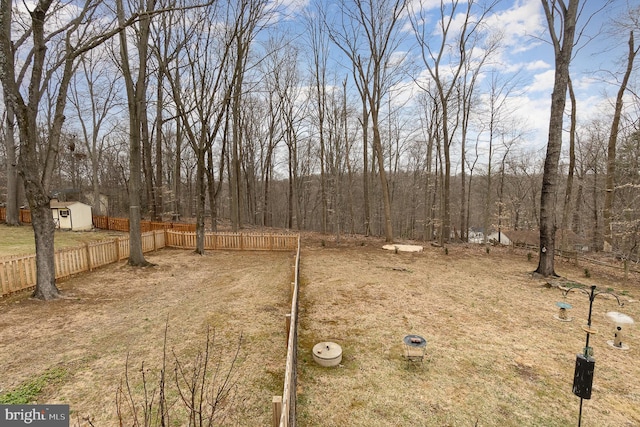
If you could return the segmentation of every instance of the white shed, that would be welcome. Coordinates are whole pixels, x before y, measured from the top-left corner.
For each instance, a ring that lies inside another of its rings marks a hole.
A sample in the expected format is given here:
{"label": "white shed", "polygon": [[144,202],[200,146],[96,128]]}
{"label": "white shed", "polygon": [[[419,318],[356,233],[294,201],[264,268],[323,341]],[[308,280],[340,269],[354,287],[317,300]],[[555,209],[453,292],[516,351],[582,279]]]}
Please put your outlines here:
{"label": "white shed", "polygon": [[54,198],[50,203],[52,214],[56,228],[64,230],[83,231],[91,230],[93,228],[92,215],[92,210],[91,206],[77,201],[60,202]]}
{"label": "white shed", "polygon": [[499,232],[495,231],[496,232],[493,232],[487,236],[487,240],[490,242],[494,241],[499,243],[503,245],[510,245],[511,243],[511,239],[506,235],[504,231]]}

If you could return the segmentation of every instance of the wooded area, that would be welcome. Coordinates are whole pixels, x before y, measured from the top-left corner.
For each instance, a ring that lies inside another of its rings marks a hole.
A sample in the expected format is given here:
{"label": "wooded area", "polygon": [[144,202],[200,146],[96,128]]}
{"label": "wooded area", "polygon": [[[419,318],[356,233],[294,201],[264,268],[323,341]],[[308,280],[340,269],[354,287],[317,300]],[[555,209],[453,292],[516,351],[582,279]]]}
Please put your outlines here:
{"label": "wooded area", "polygon": [[[581,236],[583,249],[612,251],[621,257],[637,261],[640,244],[640,101],[637,95],[636,44],[640,7],[618,7],[618,15],[601,18],[613,1],[587,9],[583,1],[542,1],[541,26],[547,29],[531,39],[547,41],[556,59],[556,77],[548,141],[535,141],[518,105],[525,88],[517,74],[499,62],[511,47],[494,22],[505,12],[504,2],[441,0],[439,8],[428,7],[427,1],[386,0],[311,2],[302,10],[288,9],[287,4],[265,0],[178,0],[116,1],[114,5],[88,0],[82,7],[52,0],[40,0],[29,9],[23,2],[1,0],[0,69],[3,87],[0,156],[0,202],[6,206],[7,224],[19,224],[19,206],[29,206],[36,235],[39,280],[51,287],[41,298],[55,298],[51,242],[54,231],[47,202],[53,197],[91,203],[95,215],[129,216],[132,241],[140,235],[140,221],[195,219],[198,252],[205,249],[204,232],[222,225],[235,231],[251,226],[320,231],[324,233],[378,235],[387,238],[447,242],[487,241],[492,231],[541,230],[541,250],[565,245],[554,240],[557,228]],[[606,38],[627,49],[618,57],[610,57],[608,69],[594,71],[594,78],[605,80],[617,96],[600,93],[604,106],[596,117],[584,115],[574,95],[570,65],[591,38]],[[131,265],[144,265],[141,242],[133,242]],[[552,258],[542,274],[553,273]],[[596,28],[596,18],[605,20]]]}

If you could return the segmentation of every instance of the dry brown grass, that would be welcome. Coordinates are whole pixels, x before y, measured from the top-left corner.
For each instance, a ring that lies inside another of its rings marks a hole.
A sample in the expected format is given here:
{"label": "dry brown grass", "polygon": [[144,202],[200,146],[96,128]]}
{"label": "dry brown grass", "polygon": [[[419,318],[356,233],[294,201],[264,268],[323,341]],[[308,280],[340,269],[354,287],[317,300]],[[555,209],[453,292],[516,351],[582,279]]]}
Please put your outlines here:
{"label": "dry brown grass", "polygon": [[[450,246],[448,256],[442,249],[428,247],[424,253],[396,254],[380,249],[383,242],[373,239],[351,239],[337,245],[329,238],[309,236],[303,236],[298,412],[298,426],[576,426],[579,399],[571,393],[575,355],[583,348],[585,335],[581,329],[589,309],[587,296],[573,292],[568,295],[573,322],[561,323],[553,318],[563,291],[543,286],[546,281],[530,277],[536,261],[527,262],[526,253],[493,248],[489,254],[479,247]],[[147,256],[157,267],[132,270],[122,262],[61,283],[62,290],[73,298],[49,303],[30,300],[27,292],[0,300],[0,368],[0,389],[7,391],[54,368],[66,374],[45,388],[37,400],[44,403],[69,403],[75,417],[90,417],[96,426],[116,425],[115,392],[123,376],[127,353],[136,392],[141,392],[136,370],[143,360],[155,375],[160,366],[165,322],[169,320],[168,345],[187,361],[201,348],[207,326],[214,326],[226,362],[242,332],[244,339],[235,421],[241,426],[265,426],[271,423],[271,397],[281,393],[285,356],[284,316],[288,309],[293,254],[210,252],[204,258],[187,251],[165,250]],[[625,294],[626,306],[620,309],[614,300],[599,297],[594,304],[593,324],[601,333],[592,339],[596,361],[593,399],[585,401],[583,426],[640,426],[640,364],[640,334],[636,324],[625,331],[631,351],[619,351],[606,345],[613,331],[603,314],[609,310],[622,311],[640,321],[640,303],[627,301],[640,296],[637,276],[630,282],[590,266],[591,278],[584,278],[584,267],[558,262],[557,272],[576,282],[610,288]],[[315,342],[333,340],[344,348],[342,367],[325,369],[314,364],[310,351]],[[423,364],[408,364],[403,358],[402,337],[413,332],[428,339],[427,357]]]}
{"label": "dry brown grass", "polygon": [[[536,261],[527,262],[526,252],[513,253],[505,249],[492,248],[489,255],[481,248],[451,246],[447,256],[442,249],[430,248],[419,254],[395,254],[379,249],[383,243],[368,243],[366,247],[347,243],[330,248],[328,243],[307,248],[302,255],[302,270],[299,395],[299,426],[565,426],[577,424],[579,398],[572,394],[573,371],[576,353],[583,351],[585,336],[581,328],[588,314],[588,296],[572,291],[566,298],[573,306],[574,322],[562,323],[552,317],[558,312],[554,302],[564,300],[561,289],[544,287],[545,280],[531,278]],[[606,340],[613,338],[613,327],[604,318],[605,311],[622,311],[640,320],[640,303],[628,301],[639,294],[638,285],[607,279],[592,272],[591,280],[581,277],[582,268],[560,263],[557,270],[561,275],[588,285],[594,284],[625,293],[626,307],[619,308],[615,300],[598,297],[594,303],[593,326],[602,333],[592,338],[596,361],[593,397],[584,403],[583,425],[614,426],[640,426],[640,367],[637,362],[640,351],[640,335],[635,327],[627,328],[626,336],[632,350],[622,351],[607,346]],[[343,347],[343,362],[338,368],[322,368],[314,363],[309,350],[319,341],[335,341]],[[418,334],[428,339],[427,356],[423,364],[409,363],[403,358],[402,337],[408,334]]]}
{"label": "dry brown grass", "polygon": [[[122,263],[79,276],[62,283],[60,287],[69,299],[47,303],[31,300],[23,293],[0,301],[0,342],[2,342],[0,388],[5,393],[51,369],[65,370],[64,378],[47,387],[38,398],[39,403],[70,403],[74,424],[89,425],[77,419],[90,418],[96,426],[117,425],[115,398],[117,389],[124,376],[127,354],[134,392],[141,403],[142,384],[139,372],[142,363],[150,370],[151,388],[157,387],[157,375],[162,363],[163,340],[165,325],[168,320],[168,351],[175,351],[183,362],[190,362],[203,345],[208,325],[216,330],[216,352],[227,367],[240,335],[243,341],[238,370],[239,384],[232,417],[227,425],[267,425],[270,419],[271,397],[281,393],[286,349],[284,317],[289,311],[289,287],[293,257],[285,253],[235,253],[211,252],[202,257],[187,251],[167,249],[146,257],[158,265],[151,268],[131,268]],[[171,378],[174,363],[168,362]],[[175,391],[169,398],[176,400]]]}

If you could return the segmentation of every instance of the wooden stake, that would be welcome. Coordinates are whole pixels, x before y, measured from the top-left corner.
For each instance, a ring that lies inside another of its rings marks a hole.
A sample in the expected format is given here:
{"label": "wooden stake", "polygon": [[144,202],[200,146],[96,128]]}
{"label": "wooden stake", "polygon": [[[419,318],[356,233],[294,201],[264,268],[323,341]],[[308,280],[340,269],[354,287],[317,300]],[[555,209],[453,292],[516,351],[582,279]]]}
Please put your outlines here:
{"label": "wooden stake", "polygon": [[273,427],[279,427],[282,409],[282,396],[273,396],[272,401],[273,412],[273,416],[272,423]]}

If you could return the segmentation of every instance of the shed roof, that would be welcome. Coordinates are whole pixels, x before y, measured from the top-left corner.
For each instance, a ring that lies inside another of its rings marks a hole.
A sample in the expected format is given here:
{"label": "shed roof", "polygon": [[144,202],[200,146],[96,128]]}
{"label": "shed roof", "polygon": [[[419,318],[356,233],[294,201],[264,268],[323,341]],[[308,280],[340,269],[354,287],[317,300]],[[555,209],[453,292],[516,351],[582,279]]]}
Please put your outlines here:
{"label": "shed roof", "polygon": [[61,209],[67,208],[75,204],[80,204],[85,205],[84,203],[76,201],[68,201],[62,202],[55,200],[51,200],[50,204],[50,208],[55,209]]}

